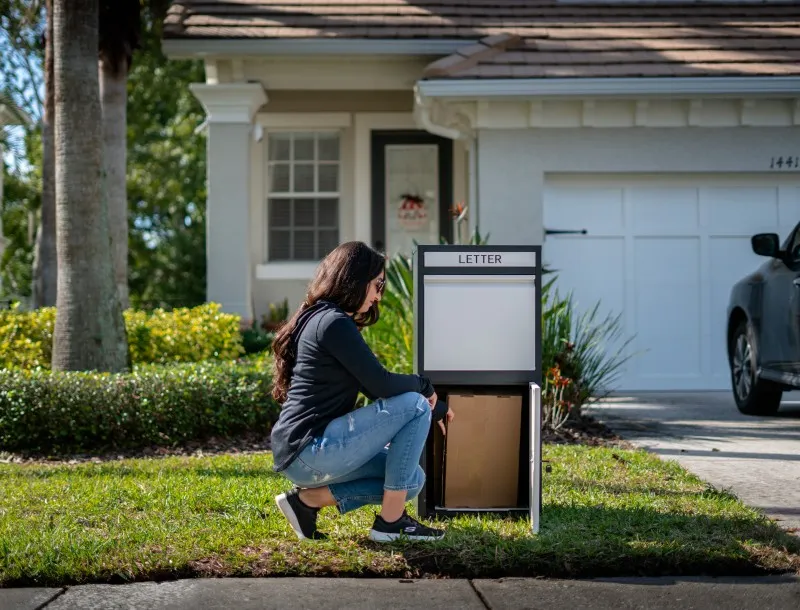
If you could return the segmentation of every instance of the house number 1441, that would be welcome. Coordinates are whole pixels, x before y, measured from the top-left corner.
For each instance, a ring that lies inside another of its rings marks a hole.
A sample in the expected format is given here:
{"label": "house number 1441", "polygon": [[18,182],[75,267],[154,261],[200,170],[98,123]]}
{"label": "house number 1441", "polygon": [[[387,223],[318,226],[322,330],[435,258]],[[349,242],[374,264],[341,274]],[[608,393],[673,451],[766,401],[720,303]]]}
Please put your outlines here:
{"label": "house number 1441", "polygon": [[787,169],[800,168],[800,157],[796,156],[780,156],[771,158],[770,169]]}

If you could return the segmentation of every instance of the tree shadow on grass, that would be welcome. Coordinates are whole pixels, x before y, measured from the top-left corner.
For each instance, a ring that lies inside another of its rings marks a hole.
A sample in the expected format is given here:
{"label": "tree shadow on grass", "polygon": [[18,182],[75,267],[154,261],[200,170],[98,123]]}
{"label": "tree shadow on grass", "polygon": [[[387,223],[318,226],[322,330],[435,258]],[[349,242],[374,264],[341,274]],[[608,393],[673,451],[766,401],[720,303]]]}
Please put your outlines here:
{"label": "tree shadow on grass", "polygon": [[449,534],[440,542],[422,545],[402,544],[399,549],[412,569],[422,573],[444,574],[452,577],[485,578],[541,576],[563,578],[638,576],[740,576],[787,572],[800,570],[800,538],[789,535],[767,520],[739,519],[716,516],[664,513],[645,507],[626,509],[617,508],[551,505],[544,507],[539,535],[521,535],[515,526],[514,533],[504,534],[502,525],[470,519],[445,522]]}

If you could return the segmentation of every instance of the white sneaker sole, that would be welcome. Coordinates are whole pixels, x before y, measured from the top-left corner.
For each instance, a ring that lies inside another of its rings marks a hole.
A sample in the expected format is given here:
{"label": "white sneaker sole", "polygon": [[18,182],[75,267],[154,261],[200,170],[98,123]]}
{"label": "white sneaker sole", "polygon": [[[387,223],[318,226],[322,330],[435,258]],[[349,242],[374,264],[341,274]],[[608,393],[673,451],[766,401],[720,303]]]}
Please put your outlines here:
{"label": "white sneaker sole", "polygon": [[392,542],[401,539],[411,541],[436,541],[444,538],[444,534],[437,536],[417,536],[405,534],[379,532],[371,528],[369,535],[369,537],[372,541],[379,542]]}
{"label": "white sneaker sole", "polygon": [[288,500],[286,493],[283,493],[275,497],[276,504],[291,526],[293,530],[300,540],[304,540],[308,538],[303,533],[296,515],[291,506]]}

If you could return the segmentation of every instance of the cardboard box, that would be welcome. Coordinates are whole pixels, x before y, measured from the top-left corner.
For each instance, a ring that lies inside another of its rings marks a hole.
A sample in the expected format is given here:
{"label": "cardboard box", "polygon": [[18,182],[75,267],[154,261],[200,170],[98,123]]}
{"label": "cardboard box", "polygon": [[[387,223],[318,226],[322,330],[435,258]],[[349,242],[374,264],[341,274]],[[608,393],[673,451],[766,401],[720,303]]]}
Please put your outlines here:
{"label": "cardboard box", "polygon": [[516,507],[518,502],[521,428],[522,424],[522,396],[509,395],[450,393],[447,400],[454,413],[454,420],[448,427],[444,445],[444,508],[507,508]]}

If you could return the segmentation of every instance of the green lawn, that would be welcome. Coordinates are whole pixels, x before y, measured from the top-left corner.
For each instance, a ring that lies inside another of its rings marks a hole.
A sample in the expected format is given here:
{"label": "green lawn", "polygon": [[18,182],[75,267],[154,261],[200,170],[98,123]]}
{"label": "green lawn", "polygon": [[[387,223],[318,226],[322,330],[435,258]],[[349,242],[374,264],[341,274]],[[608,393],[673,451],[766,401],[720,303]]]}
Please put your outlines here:
{"label": "green lawn", "polygon": [[545,475],[543,523],[539,536],[530,535],[526,521],[471,517],[444,522],[450,534],[440,543],[382,546],[370,542],[366,536],[374,512],[364,509],[342,519],[331,508],[322,512],[321,527],[333,535],[327,542],[298,542],[273,503],[273,496],[290,485],[272,472],[270,454],[156,458],[72,465],[0,465],[0,585],[60,585],[84,582],[121,581],[214,575],[265,575],[508,576],[512,575],[595,576],[648,574],[751,573],[800,569],[800,540],[785,534],[731,496],[711,489],[678,467],[643,452],[581,446],[546,446],[544,454],[553,470]]}

